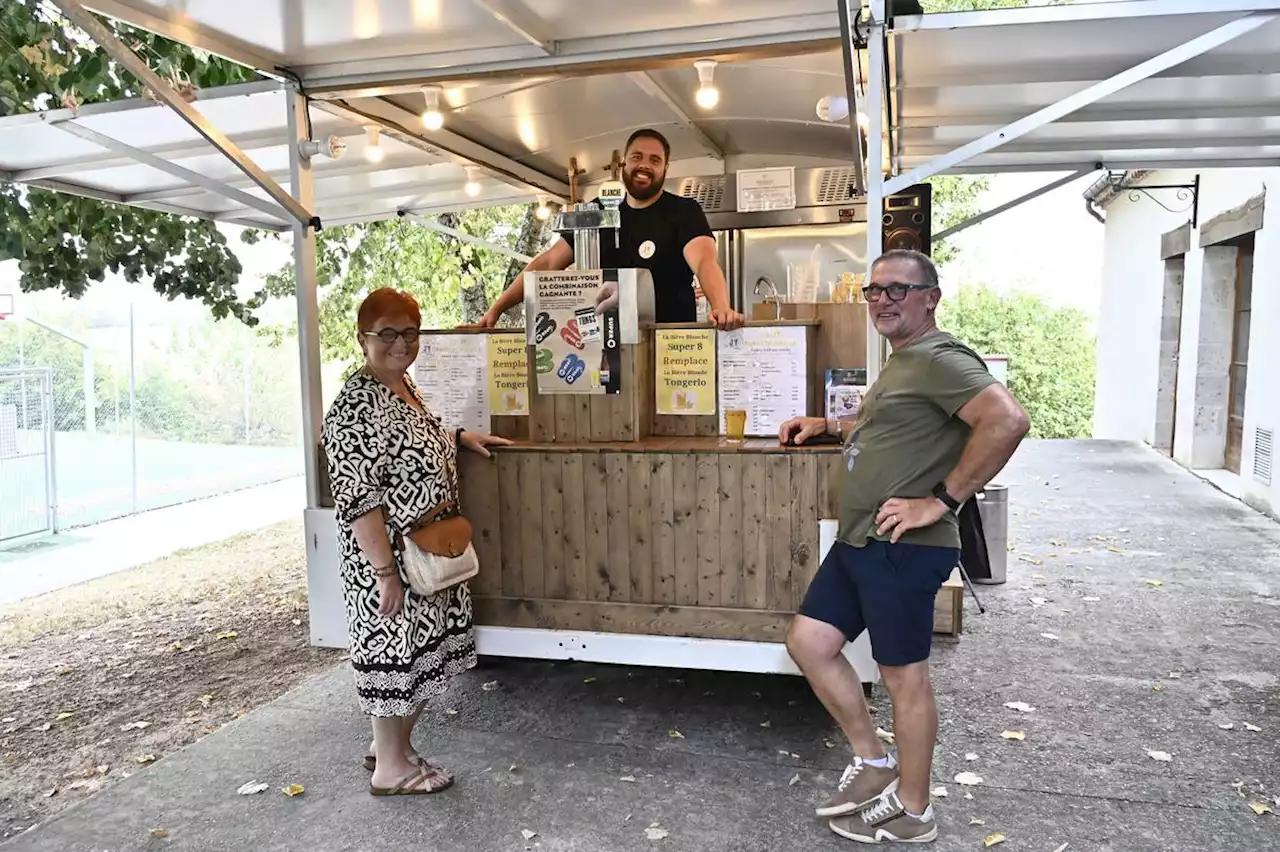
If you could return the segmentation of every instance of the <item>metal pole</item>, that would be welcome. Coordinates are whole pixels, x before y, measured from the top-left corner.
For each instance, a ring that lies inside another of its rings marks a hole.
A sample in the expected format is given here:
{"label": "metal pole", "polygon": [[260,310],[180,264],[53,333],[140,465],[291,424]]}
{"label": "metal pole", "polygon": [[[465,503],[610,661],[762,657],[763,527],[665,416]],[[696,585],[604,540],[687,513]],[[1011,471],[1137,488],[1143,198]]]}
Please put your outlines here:
{"label": "metal pole", "polygon": [[[19,361],[19,369],[24,371],[26,367],[25,358],[25,331],[24,318],[19,317],[16,319],[18,327]],[[20,382],[22,410],[22,429],[25,430],[29,429],[29,416],[26,385],[24,381]]]}
{"label": "metal pole", "polygon": [[83,391],[85,410],[85,428],[88,435],[96,435],[96,394],[93,351],[88,345],[83,345],[82,350]]}
{"label": "metal pole", "polygon": [[48,527],[54,533],[58,533],[57,496],[57,486],[55,424],[53,420],[54,405],[53,396],[52,369],[47,367],[42,376],[42,388],[47,457],[46,472],[46,492],[49,496],[48,517]]}
{"label": "metal pole", "polygon": [[131,424],[130,436],[131,476],[131,492],[132,510],[135,514],[138,510],[137,441],[136,388],[135,322],[134,305],[130,302],[129,309],[129,392]]}
{"label": "metal pole", "polygon": [[250,381],[250,330],[246,325],[243,335],[242,382],[243,404],[243,422],[244,438],[246,445],[250,440],[250,398],[251,394]]}
{"label": "metal pole", "polygon": [[[871,0],[872,19],[868,30],[868,81],[867,98],[868,136],[867,171],[867,240],[866,253],[869,281],[870,265],[883,251],[883,144],[884,90],[885,84],[883,59],[886,54],[885,0]],[[880,372],[883,356],[883,340],[875,328],[872,311],[868,305],[866,362],[868,387],[876,380]]]}
{"label": "metal pole", "polygon": [[[323,421],[317,285],[317,253],[315,229],[308,224],[297,222],[292,227],[294,254],[301,384],[304,463],[306,479],[307,508],[320,508],[319,454]],[[312,209],[314,198],[314,185],[310,160],[301,156],[298,144],[306,140],[309,124],[307,98],[290,87],[286,87],[289,101],[288,117],[291,188],[296,197],[295,203],[307,209]]]}
{"label": "metal pole", "polygon": [[[849,119],[854,159],[855,185],[858,196],[865,195],[864,166],[865,157],[858,119],[859,105],[857,94],[857,81],[860,69],[860,58],[855,41],[851,17],[850,0],[837,0],[840,25],[846,96],[849,107]],[[857,14],[861,13],[861,3]]]}

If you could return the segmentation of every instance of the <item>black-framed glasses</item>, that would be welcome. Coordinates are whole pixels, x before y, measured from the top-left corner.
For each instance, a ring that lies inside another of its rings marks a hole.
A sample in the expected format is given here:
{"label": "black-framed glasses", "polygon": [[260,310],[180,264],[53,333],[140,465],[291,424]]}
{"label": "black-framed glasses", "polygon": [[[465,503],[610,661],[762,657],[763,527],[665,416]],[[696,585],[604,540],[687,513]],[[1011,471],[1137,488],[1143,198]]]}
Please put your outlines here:
{"label": "black-framed glasses", "polygon": [[934,289],[933,285],[923,284],[913,284],[894,283],[887,285],[866,285],[862,291],[867,302],[871,303],[878,302],[882,295],[887,295],[891,302],[901,302],[910,291],[928,290]]}
{"label": "black-framed glasses", "polygon": [[397,338],[403,338],[407,344],[416,345],[421,334],[420,328],[407,328],[399,330],[388,327],[375,332],[371,331],[362,333],[367,337],[376,337],[385,344],[390,345],[394,344]]}

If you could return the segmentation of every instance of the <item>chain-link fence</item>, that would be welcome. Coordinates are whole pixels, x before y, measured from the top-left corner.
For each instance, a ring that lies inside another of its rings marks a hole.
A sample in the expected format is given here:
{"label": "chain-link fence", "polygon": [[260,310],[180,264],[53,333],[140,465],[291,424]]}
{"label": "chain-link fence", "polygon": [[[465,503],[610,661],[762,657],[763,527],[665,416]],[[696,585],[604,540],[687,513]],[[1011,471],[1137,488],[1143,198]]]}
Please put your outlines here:
{"label": "chain-link fence", "polygon": [[[0,369],[49,368],[52,388],[52,472],[58,528],[77,526],[301,475],[299,384],[296,342],[289,338],[276,343],[233,320],[217,321],[174,307],[169,317],[163,309],[137,315],[127,306],[112,317],[78,323],[73,313],[54,319],[34,314],[0,321]],[[7,488],[0,492],[0,516],[10,500]]]}

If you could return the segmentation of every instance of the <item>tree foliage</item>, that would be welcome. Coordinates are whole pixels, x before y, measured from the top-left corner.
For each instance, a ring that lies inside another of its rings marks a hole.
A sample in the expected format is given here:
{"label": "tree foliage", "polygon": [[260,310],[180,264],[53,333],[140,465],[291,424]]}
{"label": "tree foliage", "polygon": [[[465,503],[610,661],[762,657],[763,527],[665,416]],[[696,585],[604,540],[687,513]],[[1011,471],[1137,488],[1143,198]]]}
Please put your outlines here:
{"label": "tree foliage", "polygon": [[1022,292],[1003,296],[985,287],[964,287],[943,299],[938,311],[938,325],[983,354],[1008,356],[1008,388],[1029,413],[1032,438],[1086,438],[1091,435],[1096,367],[1096,338],[1087,315],[1077,309],[1051,305],[1038,295]]}
{"label": "tree foliage", "polygon": [[[232,314],[251,324],[260,296],[243,303],[235,293],[242,266],[212,222],[68,195],[39,188],[0,183],[0,260],[18,260],[23,291],[58,290],[75,299],[110,271],[133,283],[148,280],[156,291],[172,299],[181,296],[203,300],[217,318]],[[145,87],[43,0],[6,0],[0,7],[0,116],[142,96]],[[180,91],[248,81],[256,76],[251,70],[144,31],[103,19],[116,34]]]}
{"label": "tree foliage", "polygon": [[[464,242],[404,218],[323,230],[317,236],[320,343],[322,359],[351,365],[360,355],[355,334],[355,315],[362,299],[376,288],[388,286],[411,292],[421,304],[423,328],[446,328],[477,319],[476,306],[482,311],[513,278],[509,256]],[[533,204],[471,210],[448,218],[444,223],[468,234],[530,255],[541,248],[542,229],[535,229],[537,243],[528,244]],[[271,277],[267,289],[272,295],[291,296],[295,289],[293,268],[290,264]]]}

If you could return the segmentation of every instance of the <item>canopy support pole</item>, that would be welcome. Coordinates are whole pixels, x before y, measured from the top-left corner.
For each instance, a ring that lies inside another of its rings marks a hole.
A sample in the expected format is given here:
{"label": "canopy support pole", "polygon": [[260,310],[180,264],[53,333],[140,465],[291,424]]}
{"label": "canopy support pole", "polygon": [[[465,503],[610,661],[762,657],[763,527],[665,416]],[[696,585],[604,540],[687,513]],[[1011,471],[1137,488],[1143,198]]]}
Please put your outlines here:
{"label": "canopy support pole", "polygon": [[436,220],[412,212],[401,210],[399,215],[425,227],[454,238],[462,242],[477,246],[503,255],[527,264],[532,258],[513,250],[508,247],[484,240],[443,224]]}
{"label": "canopy support pole", "polygon": [[[871,0],[871,16],[867,37],[868,78],[866,113],[868,117],[867,146],[867,243],[866,248],[867,276],[869,281],[872,262],[883,252],[883,201],[886,191],[884,176],[883,128],[885,117],[885,59],[887,47],[885,0]],[[866,356],[867,383],[868,387],[878,378],[885,356],[885,342],[875,327],[873,313],[869,308],[867,313]],[[849,117],[856,130],[856,112]],[[846,66],[846,76],[852,72],[852,68]]]}
{"label": "canopy support pole", "polygon": [[[858,120],[861,105],[858,99],[858,81],[861,60],[855,38],[850,7],[851,0],[837,0],[841,32],[841,41],[846,97],[849,108],[849,122],[853,154],[853,163],[856,193],[861,196],[866,193],[864,173],[864,154],[861,130]],[[861,13],[861,4],[857,14]]]}
{"label": "canopy support pole", "polygon": [[[292,226],[301,386],[303,445],[307,509],[320,508],[320,487],[321,429],[323,423],[318,303],[316,223],[298,220]],[[314,181],[310,159],[302,156],[300,143],[308,140],[309,127],[306,96],[286,85],[288,100],[288,132],[291,184],[298,205],[312,210],[314,202]]]}
{"label": "canopy support pole", "polygon": [[1011,209],[1041,196],[1103,167],[1098,163],[1094,167],[1081,169],[1052,181],[987,211],[977,214],[959,223],[932,235],[932,242],[936,243],[948,237]]}
{"label": "canopy support pole", "polygon": [[1276,19],[1280,14],[1270,12],[1248,14],[1166,51],[1129,69],[1093,85],[945,154],[937,157],[903,175],[896,176],[885,184],[885,192],[891,195],[1045,126],[1067,115],[1113,94],[1129,86],[1203,54],[1267,24]]}
{"label": "canopy support pole", "polygon": [[54,4],[77,26],[85,32],[109,55],[155,93],[156,97],[171,108],[185,121],[251,179],[294,218],[304,224],[312,222],[313,218],[310,208],[299,204],[291,195],[272,179],[220,131],[161,78],[93,14],[86,10],[79,0],[53,0]]}

